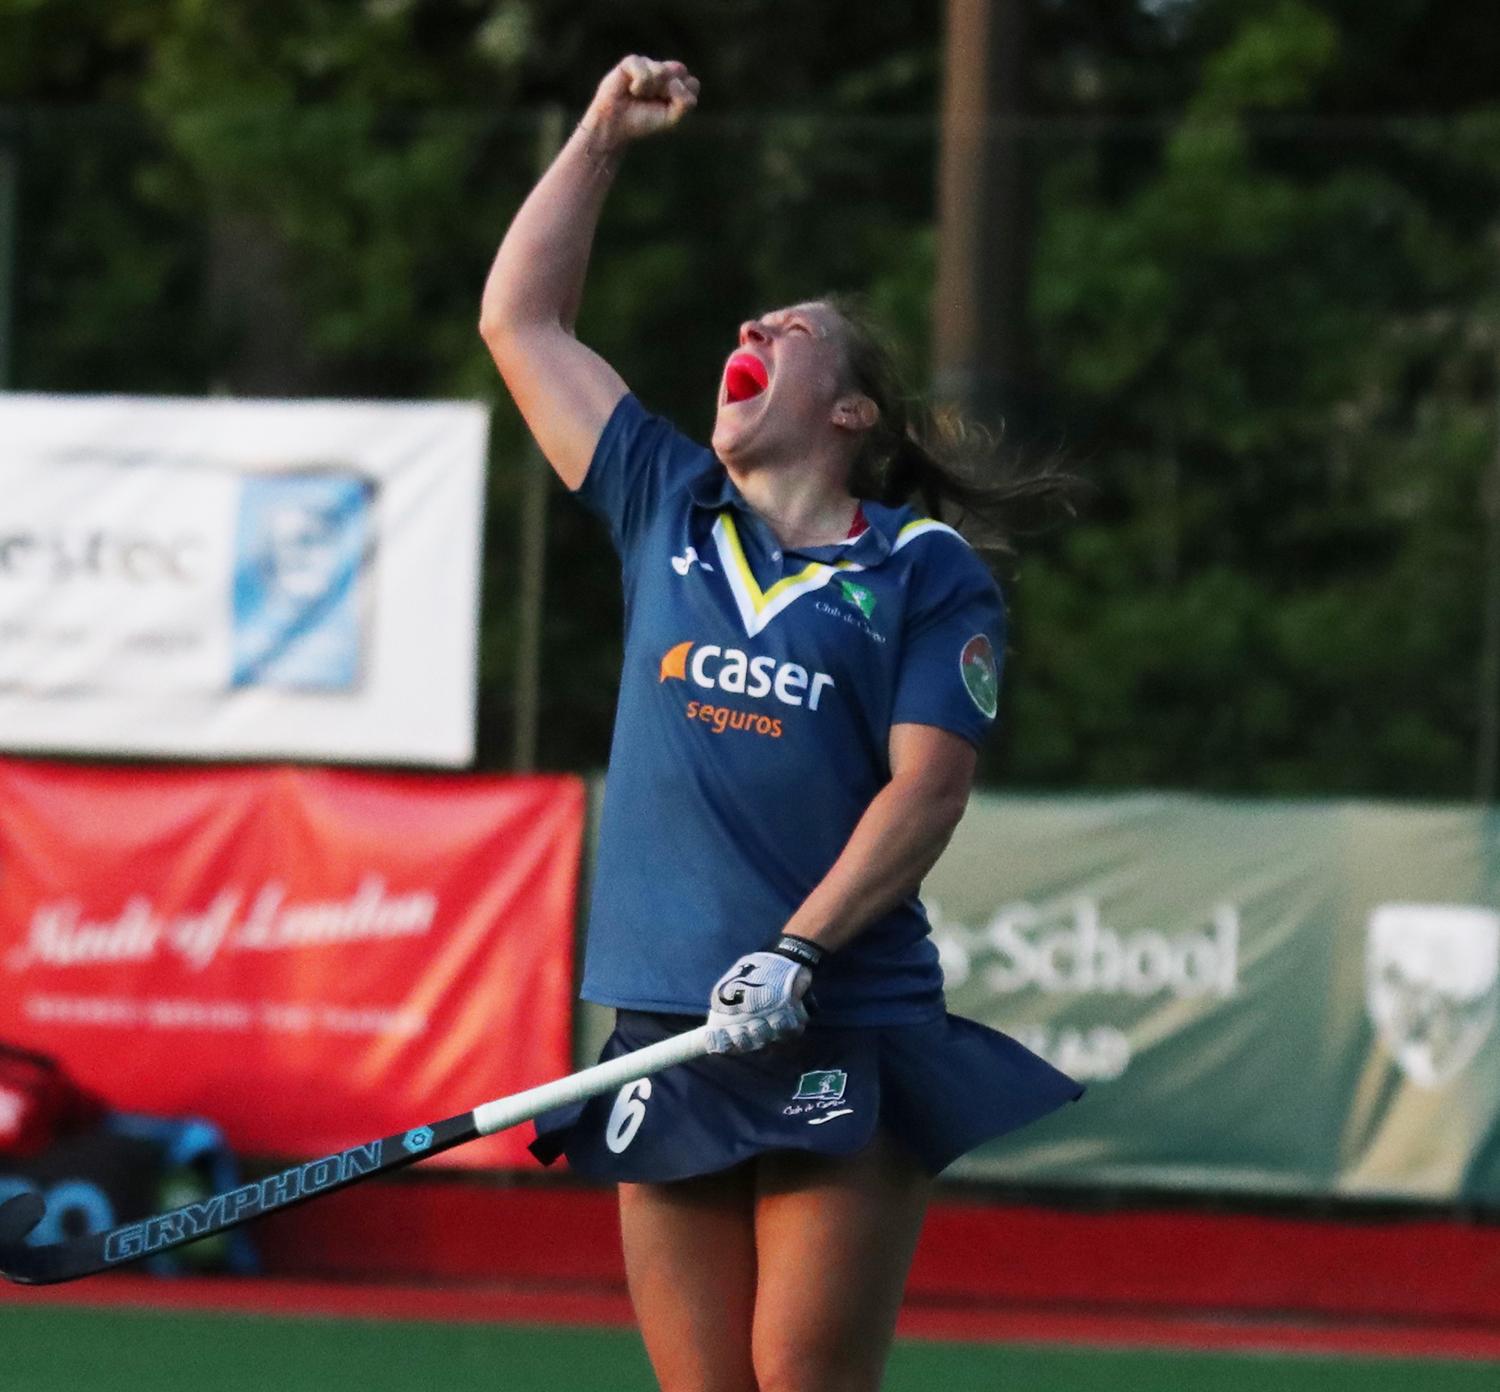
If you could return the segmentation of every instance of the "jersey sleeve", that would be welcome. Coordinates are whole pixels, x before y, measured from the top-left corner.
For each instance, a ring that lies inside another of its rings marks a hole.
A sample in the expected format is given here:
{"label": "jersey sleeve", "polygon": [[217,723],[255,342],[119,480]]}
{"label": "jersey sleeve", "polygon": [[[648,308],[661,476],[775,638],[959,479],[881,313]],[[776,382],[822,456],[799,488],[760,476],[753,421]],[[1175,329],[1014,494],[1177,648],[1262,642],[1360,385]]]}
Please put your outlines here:
{"label": "jersey sleeve", "polygon": [[615,407],[598,441],[587,472],[575,496],[607,522],[617,551],[627,562],[664,499],[712,462],[711,453],[685,436],[666,420],[647,411],[633,394],[626,394]]}
{"label": "jersey sleeve", "polygon": [[989,732],[996,716],[1006,634],[1005,611],[1000,591],[984,564],[960,538],[933,536],[918,542],[928,552],[918,558],[906,615],[891,723],[920,723],[947,730],[978,746]]}

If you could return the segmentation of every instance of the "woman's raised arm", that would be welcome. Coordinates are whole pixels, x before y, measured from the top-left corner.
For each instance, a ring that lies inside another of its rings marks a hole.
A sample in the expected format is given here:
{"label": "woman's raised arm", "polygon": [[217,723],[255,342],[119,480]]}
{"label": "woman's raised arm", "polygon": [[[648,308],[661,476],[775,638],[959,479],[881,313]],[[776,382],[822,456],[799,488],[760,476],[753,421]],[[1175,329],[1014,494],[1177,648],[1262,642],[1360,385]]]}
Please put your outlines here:
{"label": "woman's raised arm", "polygon": [[697,102],[698,83],[681,63],[628,56],[605,77],[580,125],[521,207],[503,239],[485,285],[480,318],[481,333],[510,392],[545,456],[570,490],[580,487],[605,423],[628,388],[615,369],[574,337],[573,329],[595,229],[622,152],[631,141],[675,125]]}

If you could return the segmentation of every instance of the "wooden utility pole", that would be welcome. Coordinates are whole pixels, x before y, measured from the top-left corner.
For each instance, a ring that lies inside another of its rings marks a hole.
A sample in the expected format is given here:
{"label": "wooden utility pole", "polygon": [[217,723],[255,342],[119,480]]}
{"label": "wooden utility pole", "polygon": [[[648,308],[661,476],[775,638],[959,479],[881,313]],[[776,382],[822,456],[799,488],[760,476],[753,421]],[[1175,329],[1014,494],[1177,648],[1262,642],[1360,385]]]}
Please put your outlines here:
{"label": "wooden utility pole", "polygon": [[937,281],[934,299],[934,390],[937,396],[992,425],[1014,406],[1025,372],[1030,213],[1020,119],[1024,111],[1026,28],[1023,0],[948,0],[938,199],[939,225]]}
{"label": "wooden utility pole", "polygon": [[19,137],[11,125],[0,117],[0,391],[13,386],[13,354],[14,326],[18,317],[15,306],[15,267],[17,258],[19,185]]}
{"label": "wooden utility pole", "polygon": [[[523,486],[520,510],[518,628],[514,711],[515,715],[512,767],[517,772],[532,771],[536,765],[540,710],[542,613],[544,598],[545,551],[550,469],[530,436],[522,461]],[[536,151],[539,177],[549,168],[562,148],[567,132],[565,112],[561,107],[550,107],[542,114]]]}
{"label": "wooden utility pole", "polygon": [[1487,805],[1496,801],[1500,764],[1500,397],[1497,397],[1492,461],[1480,489],[1484,536],[1484,573],[1477,692],[1477,732],[1474,789],[1475,801]]}

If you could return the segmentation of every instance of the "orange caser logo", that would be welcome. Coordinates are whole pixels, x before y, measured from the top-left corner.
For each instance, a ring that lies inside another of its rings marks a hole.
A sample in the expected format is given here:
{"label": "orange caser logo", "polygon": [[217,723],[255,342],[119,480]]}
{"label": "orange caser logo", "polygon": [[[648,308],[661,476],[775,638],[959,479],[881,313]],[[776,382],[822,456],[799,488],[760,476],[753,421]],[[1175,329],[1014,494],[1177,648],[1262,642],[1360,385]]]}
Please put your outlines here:
{"label": "orange caser logo", "polygon": [[659,683],[671,678],[686,680],[686,670],[687,656],[693,645],[691,641],[678,644],[667,651],[661,659],[659,673]]}
{"label": "orange caser logo", "polygon": [[[769,697],[781,705],[816,711],[826,692],[836,685],[832,677],[791,662],[783,662],[766,655],[752,657],[740,649],[688,642],[673,645],[660,659],[658,681],[679,680],[709,691],[721,691],[760,702]],[[782,718],[694,699],[685,703],[684,718],[708,725],[717,734],[738,730],[779,739],[783,734]]]}
{"label": "orange caser logo", "polygon": [[658,683],[673,679],[687,681],[706,690],[717,690],[761,701],[769,696],[782,705],[817,711],[825,694],[837,685],[829,674],[808,669],[794,662],[782,662],[768,655],[750,656],[741,649],[689,642],[675,644],[660,659]]}

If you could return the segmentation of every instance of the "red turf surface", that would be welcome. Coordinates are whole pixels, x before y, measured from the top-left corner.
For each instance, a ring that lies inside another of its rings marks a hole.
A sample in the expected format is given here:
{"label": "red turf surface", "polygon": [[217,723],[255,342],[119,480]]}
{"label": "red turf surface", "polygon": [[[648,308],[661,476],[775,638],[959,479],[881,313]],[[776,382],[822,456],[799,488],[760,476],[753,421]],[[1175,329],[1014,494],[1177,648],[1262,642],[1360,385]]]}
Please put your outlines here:
{"label": "red turf surface", "polygon": [[[932,1211],[915,1261],[900,1329],[907,1337],[1128,1346],[1176,1346],[1406,1356],[1500,1359],[1500,1226],[1441,1221],[1323,1221],[1164,1212],[1085,1213],[1023,1206],[944,1202]],[[7,1300],[389,1318],[621,1324],[630,1322],[612,1194],[579,1188],[500,1187],[440,1179],[364,1186],[257,1225],[269,1278],[162,1281],[122,1274],[39,1290],[4,1286]]]}
{"label": "red turf surface", "polygon": [[[933,1206],[907,1287],[913,1300],[955,1305],[1048,1306],[1163,1314],[1305,1316],[1339,1320],[1440,1322],[1500,1331],[1500,1226],[1437,1220],[1333,1221],[1160,1211],[1081,1212],[1035,1207],[945,1201]],[[497,1187],[438,1180],[361,1187],[266,1222],[256,1230],[268,1271],[287,1276],[512,1283],[623,1289],[623,1270],[612,1193],[581,1188]]]}

